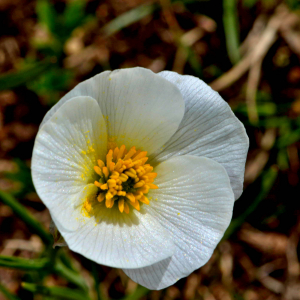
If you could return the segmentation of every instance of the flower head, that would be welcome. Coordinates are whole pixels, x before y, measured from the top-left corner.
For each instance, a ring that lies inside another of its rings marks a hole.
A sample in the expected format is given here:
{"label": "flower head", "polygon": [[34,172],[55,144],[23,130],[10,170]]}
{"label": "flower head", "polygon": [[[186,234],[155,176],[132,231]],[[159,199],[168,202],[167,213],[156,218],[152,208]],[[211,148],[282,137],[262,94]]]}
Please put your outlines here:
{"label": "flower head", "polygon": [[231,219],[234,200],[240,196],[242,190],[244,167],[248,146],[248,139],[243,126],[234,115],[227,103],[215,92],[199,79],[166,71],[156,74],[141,67],[102,73],[78,85],[61,99],[46,115],[38,133],[33,151],[32,170],[34,184],[41,199],[49,209],[54,222],[71,249],[101,264],[121,268],[135,281],[151,289],[163,289],[206,263],[223,235]]}

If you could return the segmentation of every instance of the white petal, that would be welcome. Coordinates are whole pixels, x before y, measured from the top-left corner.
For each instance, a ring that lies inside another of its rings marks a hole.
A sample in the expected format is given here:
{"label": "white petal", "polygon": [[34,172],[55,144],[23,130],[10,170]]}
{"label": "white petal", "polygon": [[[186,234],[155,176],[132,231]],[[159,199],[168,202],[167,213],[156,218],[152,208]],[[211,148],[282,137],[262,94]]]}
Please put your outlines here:
{"label": "white petal", "polygon": [[171,158],[154,168],[158,175],[155,182],[160,188],[149,193],[150,204],[147,208],[147,212],[160,222],[163,227],[168,231],[174,242],[176,247],[175,253],[172,257],[145,268],[124,270],[127,275],[140,284],[150,289],[161,289],[171,285],[181,278],[186,276],[206,263],[211,256],[216,246],[222,237],[231,220],[234,198],[227,173],[220,164],[210,159],[190,155]]}
{"label": "white petal", "polygon": [[89,96],[97,100],[107,123],[108,133],[111,142],[115,143],[119,146],[124,144],[129,148],[135,145],[137,149],[142,149],[151,153],[163,146],[176,131],[183,117],[184,111],[184,102],[181,94],[176,86],[149,70],[142,68],[133,68],[131,69],[123,69],[110,72],[106,71],[90,79],[83,82],[78,85],[61,99],[46,115],[43,122],[47,122],[50,116],[66,101],[75,96],[84,95]]}
{"label": "white petal", "polygon": [[248,138],[243,125],[235,116],[228,104],[214,91],[202,81],[195,77],[187,75],[183,76],[173,72],[164,71],[158,74],[177,86],[182,93],[185,103],[185,115],[177,131],[166,144],[162,151],[158,151],[150,158],[158,163],[165,160],[173,156],[189,154],[211,158],[224,166],[229,176],[232,188],[236,199],[241,195],[243,188],[245,162],[249,144]]}
{"label": "white petal", "polygon": [[79,200],[78,196],[86,185],[93,182],[97,177],[93,168],[97,163],[97,159],[104,159],[107,151],[107,139],[106,126],[98,104],[95,100],[89,97],[74,97],[66,103],[42,126],[37,135],[33,152],[32,163],[32,171],[33,181],[38,194],[55,218],[67,228],[74,230],[78,226],[72,222],[70,224],[68,218]]}
{"label": "white petal", "polygon": [[75,251],[98,263],[115,267],[134,268],[146,266],[157,262],[171,256],[174,252],[174,244],[163,227],[148,214],[131,212],[129,215],[121,214],[115,206],[112,210],[104,207],[103,202],[98,204],[97,217],[87,217],[83,210],[83,205],[86,198],[96,194],[98,190],[93,183],[95,173],[93,169],[97,159],[104,159],[107,152],[107,143],[106,126],[98,104],[95,100],[89,97],[78,97],[68,100],[41,128],[35,142],[32,164],[32,170],[34,183],[40,197],[49,209],[54,222],[70,248]]}
{"label": "white petal", "polygon": [[121,214],[118,209],[116,204],[112,209],[107,209],[102,201],[99,205],[98,213],[96,218],[92,217],[83,221],[78,229],[72,232],[66,231],[62,228],[61,233],[71,250],[75,251],[100,264],[120,268],[138,268],[150,265],[173,255],[175,250],[175,246],[167,231],[150,214],[146,213],[141,209],[141,212],[131,210],[129,214]]}

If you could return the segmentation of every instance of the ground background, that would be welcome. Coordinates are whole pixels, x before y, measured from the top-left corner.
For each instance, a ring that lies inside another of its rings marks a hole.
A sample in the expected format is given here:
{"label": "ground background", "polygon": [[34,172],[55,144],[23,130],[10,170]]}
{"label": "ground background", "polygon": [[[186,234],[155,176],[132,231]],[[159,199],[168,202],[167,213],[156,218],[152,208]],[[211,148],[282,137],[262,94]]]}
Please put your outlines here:
{"label": "ground background", "polygon": [[[273,0],[195,0],[169,1],[113,0],[109,1],[59,0],[0,0],[0,236],[0,299],[89,299],[85,296],[88,288],[91,299],[148,299],[259,300],[300,299],[300,266],[299,262],[300,214],[299,154],[300,124],[300,3],[296,0],[279,1]],[[69,90],[79,82],[104,70],[140,66],[159,72],[165,69],[196,76],[208,83],[222,95],[245,126],[250,139],[250,147],[246,168],[244,193],[235,205],[233,221],[209,262],[203,267],[163,291],[150,291],[138,286],[118,270],[96,265],[65,248],[53,251],[47,231],[50,221],[49,213],[34,191],[30,175],[30,162],[35,135],[45,112]]]}

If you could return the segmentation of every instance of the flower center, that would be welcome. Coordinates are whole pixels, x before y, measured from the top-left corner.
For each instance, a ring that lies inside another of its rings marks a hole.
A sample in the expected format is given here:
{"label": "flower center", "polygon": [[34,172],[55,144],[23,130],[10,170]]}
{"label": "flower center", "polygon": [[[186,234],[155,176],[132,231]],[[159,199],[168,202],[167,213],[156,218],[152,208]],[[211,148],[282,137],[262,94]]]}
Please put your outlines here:
{"label": "flower center", "polygon": [[95,172],[100,176],[99,180],[93,183],[100,189],[96,199],[100,202],[105,201],[106,208],[112,208],[116,202],[121,213],[129,213],[129,204],[139,211],[140,209],[140,202],[142,203],[149,204],[149,199],[145,196],[149,191],[149,189],[156,189],[159,187],[153,184],[153,182],[158,173],[153,173],[153,167],[149,164],[145,164],[148,159],[147,152],[138,150],[133,146],[128,152],[124,144],[119,148],[110,149],[106,157],[106,164],[102,160],[98,160],[98,165],[94,167]]}

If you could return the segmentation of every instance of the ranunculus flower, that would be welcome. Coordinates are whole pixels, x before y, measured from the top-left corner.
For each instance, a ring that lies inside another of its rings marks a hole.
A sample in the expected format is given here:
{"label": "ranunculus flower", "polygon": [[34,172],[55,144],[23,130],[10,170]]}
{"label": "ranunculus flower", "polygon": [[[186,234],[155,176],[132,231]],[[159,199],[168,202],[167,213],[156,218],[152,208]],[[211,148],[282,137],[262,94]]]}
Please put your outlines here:
{"label": "ranunculus flower", "polygon": [[161,289],[171,285],[200,267],[208,261],[230,222],[234,202],[242,193],[245,160],[248,148],[248,139],[243,126],[222,98],[202,81],[192,76],[183,76],[173,72],[166,71],[156,74],[142,67],[102,73],[81,83],[68,93],[47,113],[39,130],[33,151],[32,168],[33,181],[39,196],[48,208],[58,229],[71,249],[100,264],[120,268],[133,280],[150,289]]}

